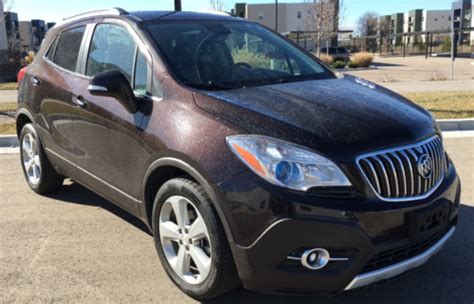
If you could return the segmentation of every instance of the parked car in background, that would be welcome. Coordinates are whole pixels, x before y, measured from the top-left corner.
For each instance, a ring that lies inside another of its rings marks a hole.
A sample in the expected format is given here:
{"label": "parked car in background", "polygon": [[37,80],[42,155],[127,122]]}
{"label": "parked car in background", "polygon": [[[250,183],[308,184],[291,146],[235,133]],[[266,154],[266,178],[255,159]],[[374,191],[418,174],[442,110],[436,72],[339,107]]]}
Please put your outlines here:
{"label": "parked car in background", "polygon": [[341,62],[348,63],[350,60],[350,51],[347,49],[343,47],[331,47],[327,48],[321,48],[321,52],[322,54],[326,54],[334,58],[334,62],[339,61],[343,61]]}
{"label": "parked car in background", "polygon": [[311,54],[263,26],[230,16],[181,12],[126,12],[120,8],[83,14],[67,19],[49,31],[33,63],[21,71],[16,122],[21,151],[21,162],[27,183],[36,193],[43,194],[60,189],[66,176],[90,189],[144,221],[152,232],[158,255],[168,276],[185,294],[202,301],[212,299],[242,285],[248,289],[275,292],[339,292],[377,283],[394,277],[421,265],[442,248],[454,232],[457,222],[460,197],[460,182],[453,164],[444,150],[441,132],[430,113],[397,94],[362,79],[334,73]]}

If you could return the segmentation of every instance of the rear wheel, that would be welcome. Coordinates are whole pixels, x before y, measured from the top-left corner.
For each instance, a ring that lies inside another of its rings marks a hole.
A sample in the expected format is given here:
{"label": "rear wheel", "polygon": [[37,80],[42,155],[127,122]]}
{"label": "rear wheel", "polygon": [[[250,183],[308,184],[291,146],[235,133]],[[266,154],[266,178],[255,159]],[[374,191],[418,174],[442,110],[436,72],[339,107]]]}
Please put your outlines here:
{"label": "rear wheel", "polygon": [[156,197],[153,212],[153,229],[156,247],[161,260],[167,273],[174,283],[188,295],[200,301],[209,300],[235,288],[240,284],[233,261],[228,242],[209,198],[203,188],[198,183],[182,178],[169,180],[160,189]]}
{"label": "rear wheel", "polygon": [[57,190],[62,185],[64,178],[56,172],[49,162],[46,156],[38,135],[33,125],[30,123],[24,126],[20,135],[20,148],[21,162],[25,177],[31,189],[40,194],[45,194]]}

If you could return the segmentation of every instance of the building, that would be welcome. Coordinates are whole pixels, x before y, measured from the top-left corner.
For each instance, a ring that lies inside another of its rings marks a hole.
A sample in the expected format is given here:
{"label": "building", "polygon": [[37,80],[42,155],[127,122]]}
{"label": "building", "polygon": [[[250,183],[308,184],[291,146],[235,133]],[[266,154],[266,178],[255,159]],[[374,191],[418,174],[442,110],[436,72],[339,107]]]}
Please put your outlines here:
{"label": "building", "polygon": [[[403,34],[404,30],[404,13],[395,13],[390,16],[389,31],[390,34]],[[402,42],[402,36],[397,36],[393,38],[392,37],[390,45],[391,44],[392,45],[399,46]]]}
{"label": "building", "polygon": [[[278,3],[278,18],[276,16],[275,3],[257,4],[237,3],[234,10],[234,14],[239,17],[245,18],[276,30],[281,33],[310,31],[314,31],[309,21],[314,3],[307,2],[303,3]],[[339,0],[327,0],[324,5],[325,15],[329,16],[323,26],[326,32],[337,32],[339,15]],[[332,45],[337,44],[337,33],[335,33],[330,40]],[[326,44],[325,40],[322,44]],[[275,23],[278,19],[278,24]]]}
{"label": "building", "polygon": [[48,22],[47,25],[47,31],[48,31],[56,25],[56,23],[52,22]]}
{"label": "building", "polygon": [[18,14],[13,12],[5,12],[4,15],[4,19],[6,28],[7,38],[8,47],[11,49],[16,50],[19,48],[20,40],[19,27]]}
{"label": "building", "polygon": [[[453,25],[454,29],[469,28],[474,26],[473,20],[472,16],[473,8],[472,0],[461,0],[453,3],[452,6],[452,15]],[[462,44],[468,44],[474,40],[474,32],[470,31],[466,31],[458,34],[458,41]]]}
{"label": "building", "polygon": [[28,52],[34,50],[35,45],[35,41],[33,33],[33,28],[31,22],[27,21],[20,21],[19,23],[20,39],[20,50],[23,52]]}
{"label": "building", "polygon": [[[7,37],[5,20],[1,17],[4,16],[3,5],[3,0],[0,0],[0,53],[4,53],[8,48]],[[0,62],[1,64],[4,56],[1,56],[3,54],[0,54]]]}
{"label": "building", "polygon": [[45,36],[47,30],[45,20],[33,19],[31,22],[33,30],[34,44],[36,46],[40,46]]}

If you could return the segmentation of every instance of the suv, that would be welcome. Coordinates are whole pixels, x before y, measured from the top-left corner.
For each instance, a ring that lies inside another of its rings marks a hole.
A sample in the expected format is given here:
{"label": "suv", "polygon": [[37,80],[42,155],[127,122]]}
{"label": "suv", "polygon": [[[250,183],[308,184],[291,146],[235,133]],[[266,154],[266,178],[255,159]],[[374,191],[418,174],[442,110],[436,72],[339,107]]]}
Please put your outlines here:
{"label": "suv", "polygon": [[335,73],[308,52],[261,25],[229,16],[180,12],[146,12],[128,13],[120,8],[84,14],[67,19],[49,31],[34,62],[20,73],[17,128],[21,146],[21,161],[28,185],[40,194],[58,190],[66,176],[94,191],[144,221],[153,233],[158,254],[169,277],[185,293],[198,300],[212,299],[241,285],[252,290],[287,292],[333,292],[358,288],[397,276],[424,263],[444,245],[455,231],[460,199],[460,183],[453,165],[443,148],[442,135],[433,118],[427,111],[395,93],[359,78]]}
{"label": "suv", "polygon": [[332,57],[333,57],[334,61],[341,61],[347,64],[350,60],[350,54],[349,50],[343,47],[330,47],[328,48],[321,48],[321,54],[326,54]]}

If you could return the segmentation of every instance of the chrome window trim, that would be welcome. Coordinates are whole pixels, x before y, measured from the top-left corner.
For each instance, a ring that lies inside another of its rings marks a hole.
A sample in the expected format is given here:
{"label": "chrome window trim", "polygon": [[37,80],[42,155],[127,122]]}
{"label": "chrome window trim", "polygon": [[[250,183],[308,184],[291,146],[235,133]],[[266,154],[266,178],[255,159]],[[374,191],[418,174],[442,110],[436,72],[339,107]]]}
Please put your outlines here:
{"label": "chrome window trim", "polygon": [[427,262],[434,255],[439,252],[453,234],[454,234],[456,228],[454,225],[440,240],[424,252],[416,256],[386,267],[370,272],[358,275],[346,286],[344,290],[349,290],[362,287],[400,275],[412,269],[420,266]]}
{"label": "chrome window trim", "polygon": [[[373,157],[378,159],[381,154],[385,154],[407,150],[415,148],[422,146],[437,138],[442,142],[441,136],[435,135],[418,143],[413,144],[391,148],[363,154],[356,158],[356,164],[359,170],[365,181],[376,196],[379,199],[386,202],[404,202],[417,200],[424,199],[428,197],[434,193],[444,181],[446,172],[444,170],[440,170],[442,175],[439,180],[431,189],[431,190],[423,194],[410,197],[390,198],[386,198],[380,195],[373,186],[368,177],[365,173],[362,167],[360,162],[364,159],[368,157]],[[421,192],[420,185],[420,181],[418,184],[419,188],[419,192]],[[443,146],[441,145],[440,149],[444,152]],[[421,178],[418,174],[419,182]],[[445,158],[443,155],[443,161]],[[413,172],[415,175],[417,173]]]}

